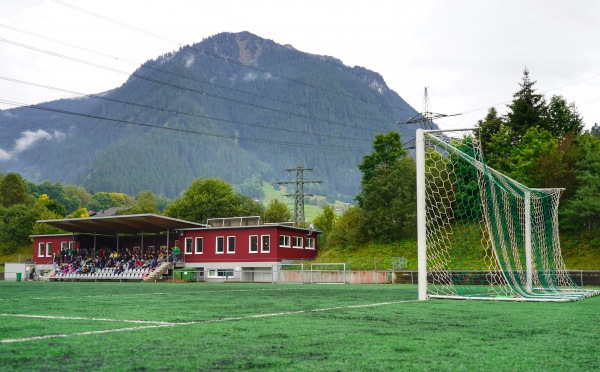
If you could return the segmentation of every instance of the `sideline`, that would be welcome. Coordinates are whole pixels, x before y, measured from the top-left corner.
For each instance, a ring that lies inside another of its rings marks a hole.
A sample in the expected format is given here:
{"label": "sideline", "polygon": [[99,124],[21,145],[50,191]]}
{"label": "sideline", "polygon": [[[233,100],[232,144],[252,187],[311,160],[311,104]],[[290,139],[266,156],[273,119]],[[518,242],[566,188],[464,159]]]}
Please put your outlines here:
{"label": "sideline", "polygon": [[121,328],[105,330],[78,332],[67,334],[59,334],[0,340],[2,344],[9,343],[24,342],[49,339],[54,338],[64,338],[78,336],[100,334],[127,331],[131,331],[154,328],[167,327],[213,323],[272,317],[287,315],[292,315],[315,312],[322,312],[347,309],[354,309],[407,303],[418,302],[418,300],[402,300],[396,301],[357,305],[340,306],[325,308],[302,310],[244,316],[223,318],[206,320],[176,323],[170,322],[149,321],[135,320],[124,320],[100,318],[71,317],[17,314],[0,314],[0,316],[7,317],[35,318],[69,320],[88,320],[93,321],[116,322],[150,324],[146,326]]}

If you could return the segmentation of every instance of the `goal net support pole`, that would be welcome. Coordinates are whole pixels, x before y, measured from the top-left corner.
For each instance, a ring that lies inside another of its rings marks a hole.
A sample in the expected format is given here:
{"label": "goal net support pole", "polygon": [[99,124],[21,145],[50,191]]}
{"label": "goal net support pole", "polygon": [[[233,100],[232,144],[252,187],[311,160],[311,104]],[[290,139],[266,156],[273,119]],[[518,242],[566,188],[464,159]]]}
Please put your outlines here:
{"label": "goal net support pole", "polygon": [[486,165],[481,149],[478,129],[438,130],[418,129],[416,135],[418,262],[418,300],[437,298],[491,300],[548,301],[572,301],[600,294],[598,290],[585,290],[576,286],[570,277],[562,258],[558,227],[558,203],[563,189],[531,189]]}
{"label": "goal net support pole", "polygon": [[424,129],[417,129],[416,134],[416,166],[417,188],[416,196],[417,198],[417,223],[418,245],[418,299],[422,301],[427,299],[427,271],[426,232],[426,203],[425,176],[425,154],[424,133]]}

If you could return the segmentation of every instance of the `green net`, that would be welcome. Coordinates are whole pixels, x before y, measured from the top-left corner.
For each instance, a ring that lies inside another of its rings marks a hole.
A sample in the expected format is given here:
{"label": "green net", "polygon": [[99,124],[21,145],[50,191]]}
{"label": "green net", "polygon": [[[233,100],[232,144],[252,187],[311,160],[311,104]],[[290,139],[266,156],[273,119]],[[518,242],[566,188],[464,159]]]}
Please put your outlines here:
{"label": "green net", "polygon": [[571,301],[598,294],[598,291],[584,290],[576,286],[570,277],[561,255],[558,225],[558,206],[562,189],[530,189],[487,166],[484,160],[476,131],[460,131],[461,138],[449,137],[453,132],[425,131],[424,140],[425,193],[427,278],[427,298],[494,299],[548,301]]}

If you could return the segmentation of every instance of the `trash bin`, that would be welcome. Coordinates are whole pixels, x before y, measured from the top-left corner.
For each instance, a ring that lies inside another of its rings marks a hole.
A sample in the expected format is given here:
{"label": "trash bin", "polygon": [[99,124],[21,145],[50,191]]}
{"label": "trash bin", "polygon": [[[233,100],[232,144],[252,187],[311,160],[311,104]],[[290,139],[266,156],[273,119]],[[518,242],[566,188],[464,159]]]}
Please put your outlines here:
{"label": "trash bin", "polygon": [[182,276],[183,272],[179,270],[173,270],[173,279],[176,280],[181,280],[182,278]]}
{"label": "trash bin", "polygon": [[196,271],[182,271],[182,274],[181,279],[185,280],[189,282],[195,282],[197,278]]}
{"label": "trash bin", "polygon": [[21,272],[17,272],[16,275],[16,281],[19,282],[20,282],[22,277],[22,273]]}

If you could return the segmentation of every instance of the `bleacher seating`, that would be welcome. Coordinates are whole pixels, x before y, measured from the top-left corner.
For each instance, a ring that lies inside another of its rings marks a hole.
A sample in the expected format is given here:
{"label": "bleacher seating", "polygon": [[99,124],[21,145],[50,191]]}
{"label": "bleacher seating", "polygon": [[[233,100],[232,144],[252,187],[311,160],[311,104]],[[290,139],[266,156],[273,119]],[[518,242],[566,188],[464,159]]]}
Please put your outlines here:
{"label": "bleacher seating", "polygon": [[104,268],[98,270],[94,273],[71,272],[64,274],[60,271],[55,272],[55,274],[49,273],[48,278],[52,281],[141,281],[144,277],[145,274],[149,274],[150,269],[146,268],[127,269],[120,272],[116,272],[115,268]]}

